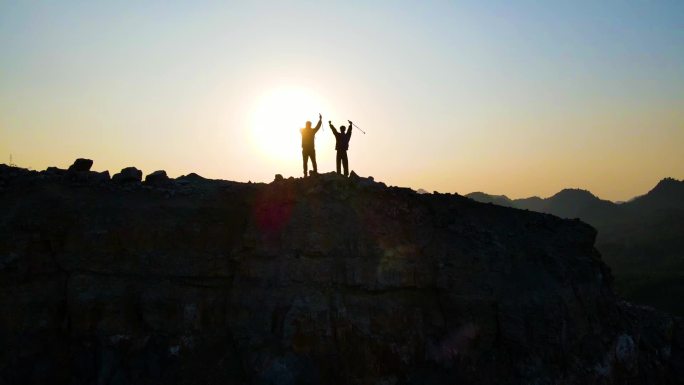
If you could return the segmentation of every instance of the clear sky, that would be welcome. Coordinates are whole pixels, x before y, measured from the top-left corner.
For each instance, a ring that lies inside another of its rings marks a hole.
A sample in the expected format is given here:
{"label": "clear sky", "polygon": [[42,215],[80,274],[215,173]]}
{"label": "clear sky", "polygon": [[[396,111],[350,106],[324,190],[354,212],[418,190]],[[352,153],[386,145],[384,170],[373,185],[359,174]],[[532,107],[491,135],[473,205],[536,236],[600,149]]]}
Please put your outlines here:
{"label": "clear sky", "polygon": [[354,132],[349,153],[351,168],[389,184],[458,193],[481,191],[518,197],[534,195],[548,196],[565,187],[585,188],[606,199],[622,200],[645,192],[665,176],[684,179],[684,1],[446,1],[442,2],[360,1],[320,2],[132,1],[0,1],[0,161],[7,163],[12,152],[16,164],[40,170],[52,165],[67,167],[77,156],[94,159],[94,169],[115,171],[133,165],[148,173],[163,168],[172,176],[195,172],[207,177],[244,181],[270,181],[276,173],[301,176],[300,126],[323,113],[324,125],[316,140],[320,172],[334,170],[334,138],[326,126],[329,119],[339,126],[351,119],[368,133]]}

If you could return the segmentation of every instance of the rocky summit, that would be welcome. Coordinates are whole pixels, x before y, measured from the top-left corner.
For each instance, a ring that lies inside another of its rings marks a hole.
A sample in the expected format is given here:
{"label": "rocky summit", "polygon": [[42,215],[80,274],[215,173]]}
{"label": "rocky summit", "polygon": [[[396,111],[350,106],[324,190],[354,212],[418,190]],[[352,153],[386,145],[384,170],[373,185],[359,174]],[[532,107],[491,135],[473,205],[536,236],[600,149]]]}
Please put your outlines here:
{"label": "rocky summit", "polygon": [[91,170],[82,160],[72,172],[53,168],[40,172],[0,165],[0,384],[383,384],[680,384],[684,382],[684,326],[681,319],[621,301],[612,292],[610,272],[594,247],[596,231],[585,223],[544,214],[480,203],[458,195],[417,193],[407,188],[388,187],[369,178],[324,174],[305,179],[280,178],[269,184],[243,183],[206,179],[194,174],[172,180],[160,172],[143,183],[138,169],[127,168],[113,180]]}

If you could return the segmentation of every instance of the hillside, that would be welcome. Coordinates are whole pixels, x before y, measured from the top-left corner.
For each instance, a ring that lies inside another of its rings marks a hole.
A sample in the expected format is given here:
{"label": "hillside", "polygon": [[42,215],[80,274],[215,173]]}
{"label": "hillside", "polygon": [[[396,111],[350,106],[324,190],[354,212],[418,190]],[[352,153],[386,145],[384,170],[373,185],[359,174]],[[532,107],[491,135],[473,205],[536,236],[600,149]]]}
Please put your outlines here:
{"label": "hillside", "polygon": [[684,326],[682,320],[620,301],[612,292],[611,275],[594,246],[597,231],[580,221],[481,203],[453,194],[421,194],[353,175],[348,179],[330,173],[307,179],[280,178],[267,185],[203,179],[197,174],[171,180],[158,171],[141,183],[142,173],[131,168],[114,175],[91,172],[87,163],[68,171],[56,169],[34,172],[0,165],[0,342],[0,384],[339,384],[675,384],[684,381]]}
{"label": "hillside", "polygon": [[566,189],[549,198],[533,198],[509,200],[509,202],[494,202],[489,194],[477,193],[466,195],[474,200],[547,213],[566,218],[578,218],[592,225],[598,230],[597,247],[615,275],[618,293],[631,301],[652,306],[684,317],[684,271],[684,195],[684,181],[667,178],[661,181],[648,193],[623,203],[618,204],[598,198],[586,190]]}

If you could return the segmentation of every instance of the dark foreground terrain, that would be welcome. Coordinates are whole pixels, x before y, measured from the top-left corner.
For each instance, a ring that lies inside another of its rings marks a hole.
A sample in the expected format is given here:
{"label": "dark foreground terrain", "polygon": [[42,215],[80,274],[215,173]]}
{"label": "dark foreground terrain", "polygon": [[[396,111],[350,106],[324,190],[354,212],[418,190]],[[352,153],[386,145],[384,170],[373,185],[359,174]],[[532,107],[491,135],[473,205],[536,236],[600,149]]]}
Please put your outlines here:
{"label": "dark foreground terrain", "polygon": [[632,302],[652,306],[669,313],[684,317],[684,181],[666,177],[645,194],[623,203],[615,203],[600,199],[588,191],[577,189],[566,189],[548,198],[535,197],[511,200],[507,197],[474,192],[466,196],[478,201],[547,213],[564,218],[578,218],[598,229],[596,246],[615,277],[615,286],[618,294]]}
{"label": "dark foreground terrain", "polygon": [[367,178],[324,175],[304,180],[278,179],[269,185],[207,180],[193,174],[170,181],[160,172],[141,183],[135,169],[115,175],[91,172],[81,164],[70,171],[51,169],[39,173],[0,165],[0,384],[536,384],[681,384],[684,380],[684,325],[681,319],[620,301],[612,292],[611,275],[594,246],[597,231],[582,222],[539,213],[479,203],[457,195],[419,194],[407,189],[391,188]]}

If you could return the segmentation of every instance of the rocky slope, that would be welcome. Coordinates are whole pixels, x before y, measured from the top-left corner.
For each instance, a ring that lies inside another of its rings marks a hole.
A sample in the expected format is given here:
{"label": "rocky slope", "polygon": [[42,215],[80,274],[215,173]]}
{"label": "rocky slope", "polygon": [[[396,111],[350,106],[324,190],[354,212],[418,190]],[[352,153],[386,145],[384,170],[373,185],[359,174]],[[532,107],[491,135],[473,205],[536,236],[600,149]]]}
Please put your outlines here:
{"label": "rocky slope", "polygon": [[479,192],[465,195],[477,201],[547,213],[564,218],[577,218],[590,224],[598,230],[596,246],[614,274],[616,290],[622,296],[633,302],[654,307],[684,317],[684,236],[684,181],[666,177],[646,194],[626,202],[617,204],[598,198],[586,190],[574,189],[565,189],[551,197],[543,199],[537,197],[511,200],[505,196],[491,195]]}
{"label": "rocky slope", "polygon": [[90,171],[90,165],[67,170],[51,169],[39,173],[0,165],[0,384],[604,384],[676,384],[684,381],[684,327],[681,320],[619,301],[611,291],[611,276],[594,247],[596,231],[582,222],[476,202],[458,195],[420,194],[364,178],[327,175],[302,180],[276,178],[272,184],[247,184],[209,180],[193,175],[172,180],[157,172],[143,183],[137,170],[124,170],[115,177]]}

